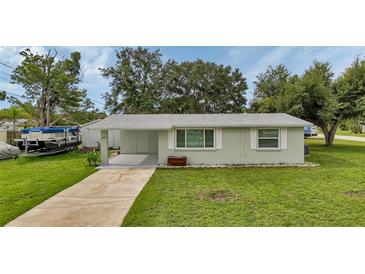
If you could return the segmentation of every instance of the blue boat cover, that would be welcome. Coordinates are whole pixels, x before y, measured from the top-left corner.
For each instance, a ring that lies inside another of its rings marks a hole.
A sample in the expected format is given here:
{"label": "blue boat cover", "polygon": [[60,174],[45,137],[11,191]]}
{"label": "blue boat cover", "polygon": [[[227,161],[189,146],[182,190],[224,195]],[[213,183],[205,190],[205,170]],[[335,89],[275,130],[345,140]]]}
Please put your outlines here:
{"label": "blue boat cover", "polygon": [[21,133],[26,134],[30,132],[34,132],[51,133],[62,133],[66,131],[68,131],[74,133],[78,132],[79,128],[78,126],[70,127],[72,126],[56,127],[48,126],[50,127],[41,127],[25,128],[21,130]]}

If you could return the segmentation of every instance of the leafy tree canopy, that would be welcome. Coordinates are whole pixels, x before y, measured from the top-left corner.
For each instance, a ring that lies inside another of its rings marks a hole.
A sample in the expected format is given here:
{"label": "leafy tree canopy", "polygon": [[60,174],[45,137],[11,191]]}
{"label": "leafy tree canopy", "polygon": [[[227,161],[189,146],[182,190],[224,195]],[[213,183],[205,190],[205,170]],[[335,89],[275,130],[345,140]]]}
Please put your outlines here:
{"label": "leafy tree canopy", "polygon": [[248,86],[246,80],[238,69],[233,69],[229,66],[218,65],[214,63],[203,61],[199,59],[192,62],[186,62],[178,63],[169,61],[166,66],[167,70],[163,84],[163,93],[159,101],[160,105],[159,111],[163,113],[239,113],[245,110],[246,99],[245,97]]}
{"label": "leafy tree canopy", "polygon": [[130,48],[126,47],[116,54],[117,62],[115,66],[101,69],[102,75],[111,79],[111,91],[104,94],[107,109],[112,112],[135,113],[202,113],[243,112],[246,101],[245,95],[248,87],[245,79],[238,69],[234,69],[213,63],[200,60],[178,63],[172,60],[162,62],[162,56],[159,50],[153,51],[143,48]]}
{"label": "leafy tree canopy", "polygon": [[53,115],[57,113],[60,115],[67,113],[80,107],[80,104],[86,95],[86,91],[78,89],[78,85],[81,81],[80,60],[81,56],[79,52],[72,52],[69,58],[59,60],[56,53],[52,54],[51,51],[44,55],[32,53],[28,48],[20,53],[24,58],[21,64],[13,72],[11,77],[13,82],[22,86],[25,90],[25,98],[29,100],[36,108],[39,113],[40,119],[40,124],[47,126],[52,124]]}
{"label": "leafy tree canopy", "polygon": [[258,77],[256,84],[256,89],[262,89],[262,86],[280,86],[279,92],[275,92],[271,94],[265,92],[265,96],[260,95],[264,93],[255,93],[254,101],[256,105],[255,107],[260,110],[267,110],[267,101],[276,103],[276,107],[270,109],[274,112],[287,112],[307,120],[322,128],[325,138],[326,145],[332,145],[335,133],[342,120],[357,117],[365,112],[365,60],[356,59],[354,63],[348,68],[338,77],[334,79],[334,74],[329,63],[314,61],[312,65],[300,77],[295,75],[289,77],[290,80],[283,84],[282,78],[276,76],[278,73],[270,68],[265,72],[265,77]]}
{"label": "leafy tree canopy", "polygon": [[0,91],[0,101],[4,101],[6,98],[6,92],[4,91]]}
{"label": "leafy tree canopy", "polygon": [[139,47],[135,49],[127,47],[116,53],[117,61],[114,67],[104,68],[100,69],[104,77],[112,79],[111,85],[111,91],[104,94],[106,108],[112,112],[135,113],[152,113],[156,112],[156,108],[158,101],[158,94],[161,90],[162,80],[160,75],[162,66],[161,54],[159,50],[153,51]]}
{"label": "leafy tree canopy", "polygon": [[260,73],[256,76],[257,80],[254,82],[255,86],[254,95],[254,99],[251,103],[251,109],[256,112],[279,112],[283,106],[280,100],[282,95],[288,87],[288,85],[292,78],[289,71],[285,65],[281,64],[275,67],[269,66],[264,73]]}

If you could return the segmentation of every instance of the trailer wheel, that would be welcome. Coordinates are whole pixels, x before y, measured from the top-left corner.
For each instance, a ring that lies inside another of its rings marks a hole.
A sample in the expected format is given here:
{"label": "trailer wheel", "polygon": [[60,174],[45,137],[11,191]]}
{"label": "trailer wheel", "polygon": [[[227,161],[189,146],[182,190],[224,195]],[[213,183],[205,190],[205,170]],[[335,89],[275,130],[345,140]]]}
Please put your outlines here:
{"label": "trailer wheel", "polygon": [[18,142],[17,145],[20,150],[23,151],[25,150],[25,148],[21,142]]}

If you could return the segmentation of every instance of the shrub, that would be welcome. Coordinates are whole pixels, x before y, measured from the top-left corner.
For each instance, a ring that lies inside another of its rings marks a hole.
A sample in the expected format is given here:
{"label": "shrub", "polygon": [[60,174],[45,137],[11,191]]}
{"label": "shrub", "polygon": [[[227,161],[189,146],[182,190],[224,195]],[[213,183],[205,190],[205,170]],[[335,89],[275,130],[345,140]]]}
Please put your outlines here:
{"label": "shrub", "polygon": [[100,156],[100,152],[95,150],[92,151],[87,153],[86,156],[86,161],[89,167],[90,166],[97,166],[99,165],[101,161]]}
{"label": "shrub", "polygon": [[347,130],[351,131],[351,133],[361,133],[361,127],[359,122],[358,119],[350,119],[346,121]]}
{"label": "shrub", "polygon": [[22,165],[27,163],[33,160],[33,158],[31,157],[27,157],[23,155],[20,155],[16,158],[17,164]]}

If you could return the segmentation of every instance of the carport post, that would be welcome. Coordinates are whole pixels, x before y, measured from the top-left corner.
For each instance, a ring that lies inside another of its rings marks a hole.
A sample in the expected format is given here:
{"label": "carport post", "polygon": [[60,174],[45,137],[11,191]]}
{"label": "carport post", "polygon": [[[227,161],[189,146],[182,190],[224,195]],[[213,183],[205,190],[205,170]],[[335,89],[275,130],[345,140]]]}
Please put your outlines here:
{"label": "carport post", "polygon": [[101,154],[101,165],[108,165],[108,130],[101,130],[100,150]]}

